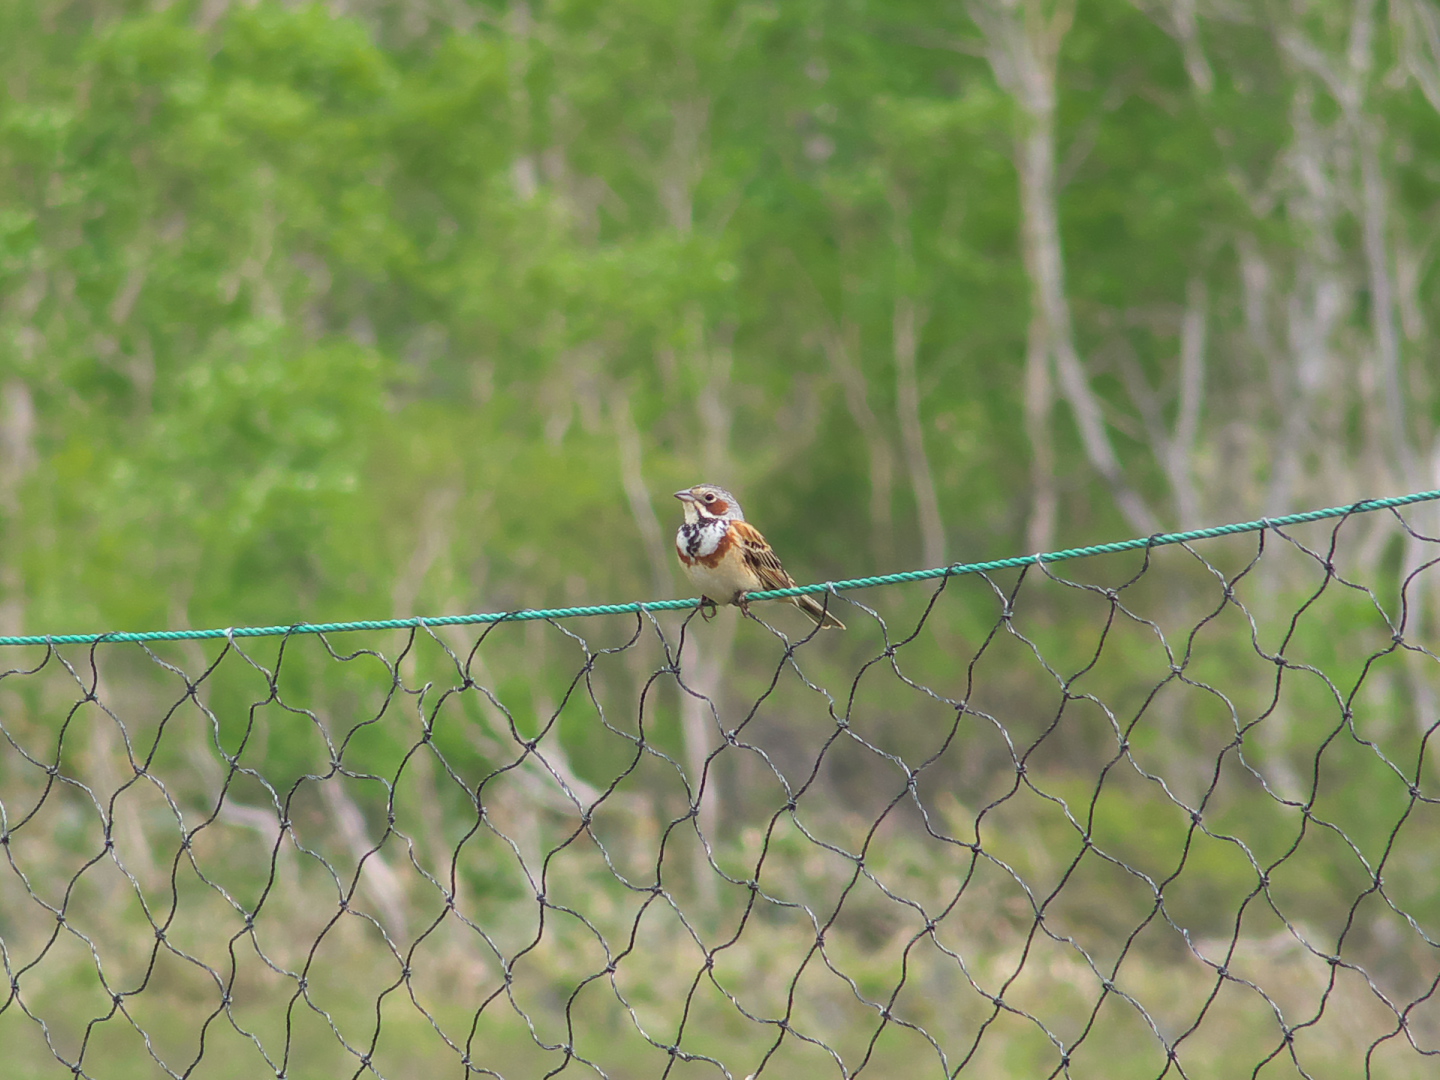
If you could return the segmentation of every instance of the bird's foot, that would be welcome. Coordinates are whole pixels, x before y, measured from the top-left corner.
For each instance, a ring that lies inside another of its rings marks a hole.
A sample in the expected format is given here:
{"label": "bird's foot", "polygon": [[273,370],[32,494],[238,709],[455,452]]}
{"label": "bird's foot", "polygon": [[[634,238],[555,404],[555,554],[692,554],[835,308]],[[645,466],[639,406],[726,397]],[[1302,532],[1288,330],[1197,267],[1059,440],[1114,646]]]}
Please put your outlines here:
{"label": "bird's foot", "polygon": [[703,620],[708,621],[714,618],[718,611],[718,607],[716,602],[707,597],[702,595],[698,607],[699,612]]}
{"label": "bird's foot", "polygon": [[735,602],[739,607],[743,616],[750,617],[749,603],[747,594],[741,593],[737,595]]}

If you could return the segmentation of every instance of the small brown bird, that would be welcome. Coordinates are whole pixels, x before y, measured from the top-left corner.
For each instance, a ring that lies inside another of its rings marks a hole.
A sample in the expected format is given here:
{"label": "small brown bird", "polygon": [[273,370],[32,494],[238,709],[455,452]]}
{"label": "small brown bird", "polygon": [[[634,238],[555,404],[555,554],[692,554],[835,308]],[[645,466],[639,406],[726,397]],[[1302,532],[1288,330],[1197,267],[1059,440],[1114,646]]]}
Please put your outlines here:
{"label": "small brown bird", "polygon": [[[747,522],[736,498],[723,488],[705,483],[674,494],[683,503],[685,519],[676,536],[677,555],[693,583],[702,591],[702,604],[736,604],[748,615],[748,592],[795,587],[794,582],[760,532]],[[822,628],[845,628],[813,595],[802,595],[788,598]]]}

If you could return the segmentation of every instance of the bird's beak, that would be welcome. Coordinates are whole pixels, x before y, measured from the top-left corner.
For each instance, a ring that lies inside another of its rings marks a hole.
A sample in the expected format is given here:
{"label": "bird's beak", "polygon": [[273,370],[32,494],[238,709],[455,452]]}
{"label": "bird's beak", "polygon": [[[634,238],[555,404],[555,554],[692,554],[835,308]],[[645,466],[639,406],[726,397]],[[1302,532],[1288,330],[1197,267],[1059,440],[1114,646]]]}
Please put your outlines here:
{"label": "bird's beak", "polygon": [[674,497],[685,502],[695,502],[695,496],[689,490],[685,490],[674,493]]}

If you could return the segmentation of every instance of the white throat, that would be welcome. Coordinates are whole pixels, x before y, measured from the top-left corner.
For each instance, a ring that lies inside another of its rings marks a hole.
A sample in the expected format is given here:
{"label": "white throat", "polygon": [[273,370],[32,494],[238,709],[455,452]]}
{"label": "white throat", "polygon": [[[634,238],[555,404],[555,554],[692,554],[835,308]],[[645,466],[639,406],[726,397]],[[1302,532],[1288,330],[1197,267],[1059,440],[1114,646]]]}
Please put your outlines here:
{"label": "white throat", "polygon": [[687,522],[681,526],[676,536],[676,547],[680,553],[691,558],[704,557],[713,554],[718,547],[728,528],[728,521],[715,518],[704,518],[695,523]]}

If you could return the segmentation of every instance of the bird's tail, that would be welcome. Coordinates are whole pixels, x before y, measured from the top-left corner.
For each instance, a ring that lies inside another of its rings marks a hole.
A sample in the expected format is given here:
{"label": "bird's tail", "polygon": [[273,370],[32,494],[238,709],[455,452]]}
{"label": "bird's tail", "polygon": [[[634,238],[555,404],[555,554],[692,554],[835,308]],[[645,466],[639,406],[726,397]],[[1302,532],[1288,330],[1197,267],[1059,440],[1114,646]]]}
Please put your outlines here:
{"label": "bird's tail", "polygon": [[793,602],[808,616],[822,628],[828,628],[845,629],[844,624],[837,618],[826,610],[823,604],[811,595],[800,595],[792,598]]}

